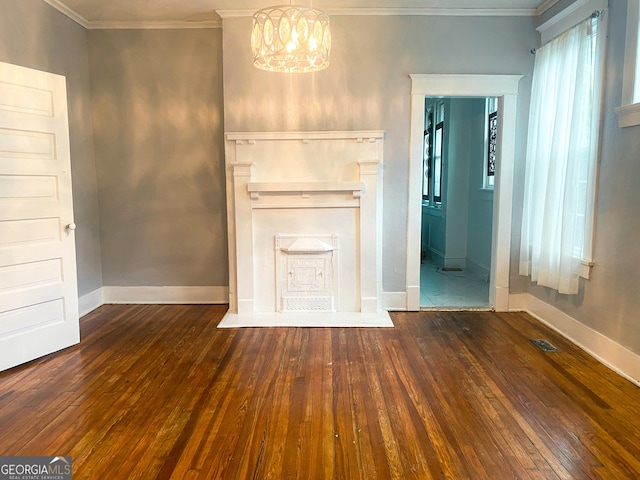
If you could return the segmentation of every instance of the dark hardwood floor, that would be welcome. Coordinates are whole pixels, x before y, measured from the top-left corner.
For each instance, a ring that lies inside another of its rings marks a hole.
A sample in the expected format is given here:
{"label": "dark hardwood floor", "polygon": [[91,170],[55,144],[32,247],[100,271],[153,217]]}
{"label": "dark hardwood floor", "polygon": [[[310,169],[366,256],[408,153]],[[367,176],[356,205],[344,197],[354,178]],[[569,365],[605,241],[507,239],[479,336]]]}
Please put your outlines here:
{"label": "dark hardwood floor", "polygon": [[[0,455],[72,455],[74,479],[389,479],[469,479],[640,479],[640,388],[611,371],[525,314],[478,312],[392,313],[396,329],[288,328],[220,330],[215,327],[227,309],[223,306],[140,306],[106,305],[81,319],[82,344],[0,374]],[[546,354],[529,341],[540,338],[550,340],[561,352]]]}

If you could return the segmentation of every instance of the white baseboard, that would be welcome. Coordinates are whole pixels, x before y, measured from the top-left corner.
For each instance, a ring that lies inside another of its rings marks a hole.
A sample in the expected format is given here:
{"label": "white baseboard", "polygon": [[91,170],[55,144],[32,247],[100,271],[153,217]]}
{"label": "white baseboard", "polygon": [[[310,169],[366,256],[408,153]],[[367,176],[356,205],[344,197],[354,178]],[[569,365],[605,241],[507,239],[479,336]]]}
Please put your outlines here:
{"label": "white baseboard", "polygon": [[516,312],[523,311],[527,311],[528,305],[528,301],[529,293],[519,293],[517,294],[509,294],[509,311]]}
{"label": "white baseboard", "polygon": [[104,304],[103,295],[103,288],[99,288],[91,292],[82,296],[78,298],[79,316],[81,317],[91,312],[102,305]]}
{"label": "white baseboard", "polygon": [[[495,311],[500,312],[505,312],[510,310],[510,301],[509,286],[498,287],[497,285],[493,293],[493,307]],[[491,289],[490,291],[490,301],[491,299]]]}
{"label": "white baseboard", "polygon": [[483,265],[472,260],[467,258],[467,261],[466,259],[467,264],[466,268],[467,270],[475,273],[475,274],[488,276],[490,273],[490,267]]}
{"label": "white baseboard", "polygon": [[426,248],[427,257],[434,265],[443,266],[444,266],[445,262],[445,258],[444,253],[443,253],[428,246]]}
{"label": "white baseboard", "polygon": [[578,321],[572,317],[532,295],[526,294],[511,294],[509,301],[510,311],[525,311],[575,344],[599,361],[640,387],[640,356],[623,346]]}
{"label": "white baseboard", "polygon": [[466,257],[453,257],[449,256],[449,257],[445,256],[444,261],[444,268],[454,268],[467,269],[467,261]]}
{"label": "white baseboard", "polygon": [[135,304],[223,304],[228,303],[229,299],[228,292],[228,287],[208,286],[133,286],[129,287],[111,286],[106,286],[102,288],[103,292],[103,303],[122,304],[128,303]]}
{"label": "white baseboard", "polygon": [[407,311],[407,292],[382,292],[382,308],[387,311]]}

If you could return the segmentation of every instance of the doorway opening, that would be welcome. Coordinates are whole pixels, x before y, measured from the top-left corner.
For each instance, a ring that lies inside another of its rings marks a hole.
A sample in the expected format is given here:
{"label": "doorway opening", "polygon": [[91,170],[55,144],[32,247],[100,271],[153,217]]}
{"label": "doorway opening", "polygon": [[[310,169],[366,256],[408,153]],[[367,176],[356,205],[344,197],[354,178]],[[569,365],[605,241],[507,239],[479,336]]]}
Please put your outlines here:
{"label": "doorway opening", "polygon": [[420,268],[421,264],[422,208],[421,200],[422,194],[425,97],[496,97],[498,101],[498,115],[496,145],[497,150],[493,200],[491,259],[489,282],[489,301],[496,311],[509,311],[509,276],[513,187],[518,87],[521,75],[415,74],[411,76],[411,114],[407,249],[406,277],[407,310],[420,311]]}
{"label": "doorway opening", "polygon": [[490,308],[489,287],[491,260],[493,201],[497,145],[498,97],[425,97],[422,190],[420,289],[420,305],[421,309],[444,308]]}

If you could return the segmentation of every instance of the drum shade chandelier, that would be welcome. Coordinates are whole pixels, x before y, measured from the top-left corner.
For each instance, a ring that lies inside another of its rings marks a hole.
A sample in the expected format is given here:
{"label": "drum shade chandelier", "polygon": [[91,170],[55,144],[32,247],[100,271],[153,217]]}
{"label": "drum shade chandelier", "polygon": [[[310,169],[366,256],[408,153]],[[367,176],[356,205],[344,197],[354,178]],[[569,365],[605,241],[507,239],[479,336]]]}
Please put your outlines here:
{"label": "drum shade chandelier", "polygon": [[254,65],[259,69],[275,72],[304,73],[319,71],[328,67],[331,47],[331,36],[328,15],[322,11],[311,7],[290,5],[280,5],[266,8],[256,11],[253,16],[253,25],[251,37],[251,43]]}

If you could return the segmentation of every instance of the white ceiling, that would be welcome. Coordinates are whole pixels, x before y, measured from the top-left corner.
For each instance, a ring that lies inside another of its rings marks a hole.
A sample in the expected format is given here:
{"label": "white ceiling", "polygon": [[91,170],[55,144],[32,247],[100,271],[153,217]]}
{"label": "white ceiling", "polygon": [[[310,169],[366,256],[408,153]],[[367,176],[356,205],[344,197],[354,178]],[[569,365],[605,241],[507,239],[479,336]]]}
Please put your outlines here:
{"label": "white ceiling", "polygon": [[[219,22],[221,16],[235,16],[250,13],[258,9],[277,4],[288,4],[287,0],[270,1],[266,0],[44,0],[48,3],[85,26],[97,28],[130,24],[177,23],[186,22],[195,24]],[[294,4],[308,5],[325,10],[331,14],[377,13],[410,14],[457,14],[538,15],[558,0],[312,0],[296,0]]]}

